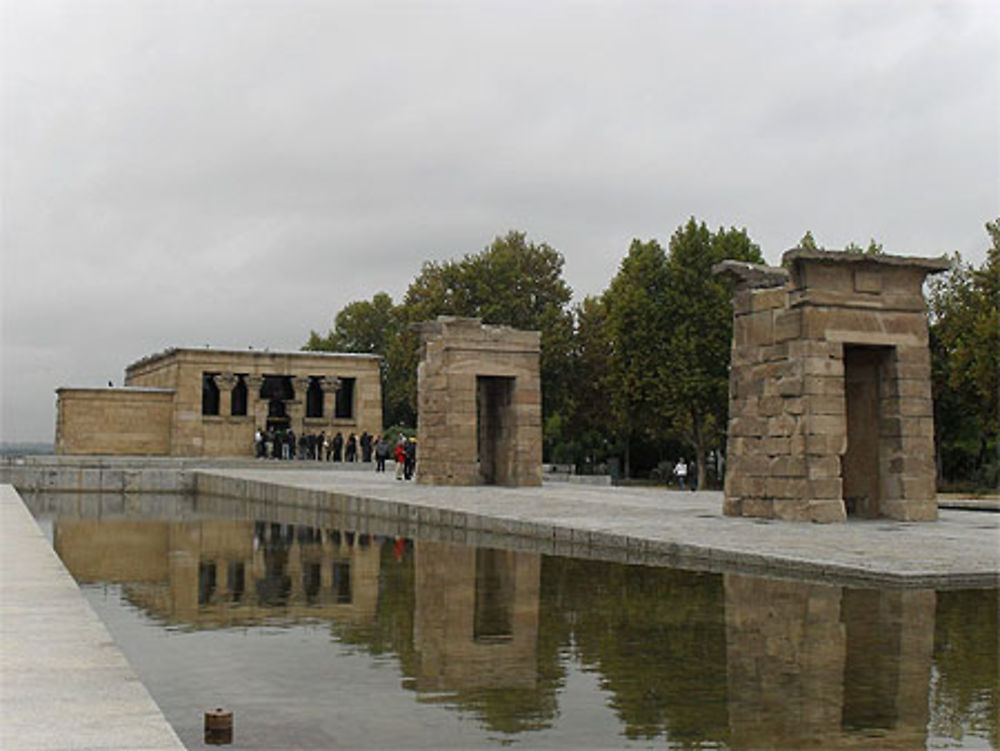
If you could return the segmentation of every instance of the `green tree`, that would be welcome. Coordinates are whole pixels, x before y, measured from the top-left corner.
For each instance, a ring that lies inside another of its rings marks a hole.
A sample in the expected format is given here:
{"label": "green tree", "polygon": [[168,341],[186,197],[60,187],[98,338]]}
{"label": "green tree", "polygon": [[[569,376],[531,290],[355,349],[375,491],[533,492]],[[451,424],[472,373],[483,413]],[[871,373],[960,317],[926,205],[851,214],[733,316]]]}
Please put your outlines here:
{"label": "green tree", "polygon": [[799,241],[797,247],[802,249],[815,250],[820,249],[813,237],[811,231],[807,230],[803,237]]}
{"label": "green tree", "polygon": [[348,304],[336,314],[334,328],[330,330],[326,336],[321,336],[315,331],[311,331],[305,350],[322,351],[365,353],[385,355],[388,342],[397,335],[400,327],[399,312],[393,302],[391,296],[384,292],[374,294],[371,301],[356,301]]}
{"label": "green tree", "polygon": [[978,270],[964,262],[956,252],[951,270],[945,275],[931,282],[929,300],[931,315],[932,381],[935,400],[935,426],[938,445],[939,473],[943,479],[965,479],[992,486],[1000,482],[1000,442],[997,437],[1000,430],[1000,284],[1000,218],[985,224],[992,243],[984,263]]}
{"label": "green tree", "polygon": [[378,292],[368,301],[356,301],[349,303],[336,314],[333,328],[324,336],[312,330],[304,349],[312,351],[353,352],[381,355],[382,359],[380,364],[383,404],[383,422],[387,425],[403,424],[412,426],[415,413],[408,396],[409,363],[406,359],[410,352],[399,344],[405,336],[405,315],[400,306],[394,305],[391,296],[384,292]]}
{"label": "green tree", "polygon": [[613,410],[608,409],[609,395],[615,394],[615,380],[612,373],[612,340],[609,332],[607,304],[603,296],[588,296],[574,308],[575,330],[571,373],[574,386],[570,391],[566,414],[555,415],[559,421],[546,432],[554,444],[553,462],[572,463],[603,462],[614,449],[612,442],[617,434]]}
{"label": "green tree", "polygon": [[632,450],[634,442],[643,435],[654,439],[663,432],[666,415],[663,410],[666,395],[662,375],[665,362],[669,359],[667,309],[664,304],[667,294],[668,282],[667,257],[657,240],[643,242],[635,238],[603,297],[609,343],[611,384],[608,392],[614,419],[614,428],[622,443],[625,477],[632,476]]}
{"label": "green tree", "polygon": [[[467,255],[457,261],[425,263],[405,294],[403,306],[407,322],[431,320],[440,315],[479,317],[487,324],[502,325],[541,332],[541,373],[543,388],[543,414],[548,417],[565,409],[570,388],[569,365],[573,343],[573,321],[569,307],[572,291],[562,277],[564,262],[562,255],[546,244],[529,242],[523,232],[512,231],[497,237],[482,252]],[[412,392],[415,396],[415,374],[412,379]],[[416,347],[415,342],[410,345],[413,353]],[[415,369],[416,358],[410,360]]]}
{"label": "green tree", "polygon": [[705,487],[708,452],[720,446],[725,434],[728,410],[728,371],[732,333],[732,313],[729,288],[710,272],[714,264],[727,259],[764,263],[760,250],[744,229],[730,228],[711,233],[705,225],[692,218],[675,232],[670,241],[668,262],[669,282],[664,303],[669,336],[667,354],[658,373],[665,388],[664,406],[674,431],[693,448],[697,458],[698,486]]}
{"label": "green tree", "polygon": [[882,255],[884,252],[882,244],[877,242],[872,238],[867,246],[864,248],[852,241],[847,244],[844,249],[844,252],[867,255]]}

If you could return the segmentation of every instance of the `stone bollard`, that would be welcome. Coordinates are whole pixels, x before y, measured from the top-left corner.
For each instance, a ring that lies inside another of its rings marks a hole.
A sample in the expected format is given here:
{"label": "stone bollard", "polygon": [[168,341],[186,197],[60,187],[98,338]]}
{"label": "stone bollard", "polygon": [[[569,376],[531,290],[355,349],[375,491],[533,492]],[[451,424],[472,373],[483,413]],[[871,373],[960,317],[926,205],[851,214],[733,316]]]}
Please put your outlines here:
{"label": "stone bollard", "polygon": [[215,710],[206,712],[204,718],[204,725],[205,743],[211,745],[227,745],[232,743],[233,733],[233,713],[219,708]]}

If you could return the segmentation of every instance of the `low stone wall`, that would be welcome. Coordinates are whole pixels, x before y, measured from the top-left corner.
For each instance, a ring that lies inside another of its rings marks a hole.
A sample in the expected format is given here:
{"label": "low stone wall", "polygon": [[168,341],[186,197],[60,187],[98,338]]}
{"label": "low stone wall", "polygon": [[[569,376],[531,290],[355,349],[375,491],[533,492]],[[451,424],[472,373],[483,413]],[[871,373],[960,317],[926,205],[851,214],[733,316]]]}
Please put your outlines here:
{"label": "low stone wall", "polygon": [[135,466],[99,460],[94,460],[87,462],[73,462],[57,463],[11,462],[0,465],[0,483],[12,484],[22,492],[55,491],[66,491],[108,493],[185,493],[193,491],[194,483],[191,474],[176,466]]}
{"label": "low stone wall", "polygon": [[90,454],[127,455],[169,455],[171,450],[171,424],[174,401],[174,390],[154,388],[59,388],[57,392],[57,425],[55,447],[56,453],[72,455]]}
{"label": "low stone wall", "polygon": [[7,483],[27,492],[128,493],[192,493],[195,488],[192,470],[213,468],[236,469],[247,468],[275,470],[302,470],[374,472],[375,463],[320,462],[214,458],[88,456],[68,456],[40,455],[36,456],[11,458],[0,461],[0,483]]}

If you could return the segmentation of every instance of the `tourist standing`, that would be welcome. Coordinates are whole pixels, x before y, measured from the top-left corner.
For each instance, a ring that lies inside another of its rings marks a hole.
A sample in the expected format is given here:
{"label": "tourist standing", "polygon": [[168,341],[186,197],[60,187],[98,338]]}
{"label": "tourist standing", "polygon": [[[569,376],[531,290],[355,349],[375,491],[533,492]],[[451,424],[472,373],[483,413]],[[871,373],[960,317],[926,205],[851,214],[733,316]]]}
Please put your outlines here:
{"label": "tourist standing", "polygon": [[369,435],[365,429],[360,438],[360,443],[362,455],[362,461],[366,463],[371,462],[372,452],[372,438],[370,434]]}
{"label": "tourist standing", "polygon": [[333,461],[338,462],[342,461],[342,451],[344,440],[341,432],[338,431],[333,440]]}
{"label": "tourist standing", "polygon": [[352,431],[347,438],[345,454],[345,461],[351,463],[355,462],[357,457],[357,439],[354,433]]}
{"label": "tourist standing", "polygon": [[395,474],[397,480],[402,480],[404,475],[404,470],[406,458],[405,440],[404,436],[400,435],[394,450],[394,456],[396,464],[396,469]]}
{"label": "tourist standing", "polygon": [[688,472],[688,467],[683,456],[678,461],[673,470],[675,477],[677,480],[679,489],[684,490],[686,485],[686,480]]}
{"label": "tourist standing", "polygon": [[385,440],[382,435],[377,435],[375,443],[376,472],[385,472],[385,466],[389,451],[388,443]]}
{"label": "tourist standing", "polygon": [[405,447],[405,462],[404,475],[406,480],[412,479],[415,471],[416,451],[416,440],[412,437],[407,440]]}
{"label": "tourist standing", "polygon": [[262,458],[264,449],[264,437],[263,433],[259,427],[257,427],[254,436],[254,456],[258,459]]}
{"label": "tourist standing", "polygon": [[317,438],[316,445],[316,452],[314,457],[316,461],[322,461],[325,455],[328,461],[328,443],[325,435],[325,431],[322,431]]}

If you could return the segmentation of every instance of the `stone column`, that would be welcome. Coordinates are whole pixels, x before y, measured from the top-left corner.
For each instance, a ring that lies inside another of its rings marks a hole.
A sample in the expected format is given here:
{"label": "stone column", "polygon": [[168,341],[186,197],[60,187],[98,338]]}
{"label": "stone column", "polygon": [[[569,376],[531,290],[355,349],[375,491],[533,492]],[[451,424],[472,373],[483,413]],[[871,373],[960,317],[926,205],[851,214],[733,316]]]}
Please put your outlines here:
{"label": "stone column", "polygon": [[235,374],[231,373],[222,373],[215,376],[214,380],[220,394],[219,407],[219,416],[230,416],[232,411],[232,391],[236,384],[237,378]]}
{"label": "stone column", "polygon": [[292,380],[294,392],[294,398],[286,402],[287,411],[290,421],[290,427],[295,431],[297,435],[301,435],[304,431],[305,408],[306,404],[306,396],[309,384],[309,378],[305,376],[293,376]]}
{"label": "stone column", "polygon": [[248,393],[248,414],[253,416],[255,427],[265,428],[267,416],[267,402],[260,398],[260,390],[262,387],[264,379],[261,375],[252,374],[245,377],[245,381]]}
{"label": "stone column", "polygon": [[325,420],[332,424],[335,414],[336,396],[340,389],[341,383],[338,377],[324,376],[320,383],[323,393],[323,415]]}

